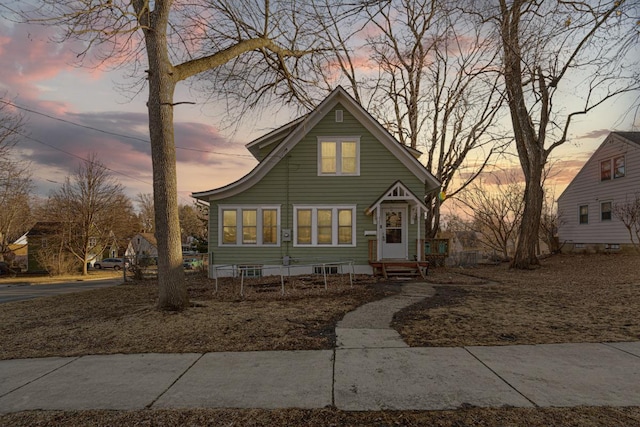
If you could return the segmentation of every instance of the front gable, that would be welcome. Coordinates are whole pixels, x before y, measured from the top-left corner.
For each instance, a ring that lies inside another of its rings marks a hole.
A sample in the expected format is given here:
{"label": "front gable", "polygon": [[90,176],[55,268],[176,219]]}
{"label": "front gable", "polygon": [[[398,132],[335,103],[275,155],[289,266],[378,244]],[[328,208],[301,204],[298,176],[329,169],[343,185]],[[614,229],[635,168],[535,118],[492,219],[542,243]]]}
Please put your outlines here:
{"label": "front gable", "polygon": [[[193,194],[196,198],[210,202],[209,246],[210,264],[216,268],[231,264],[235,272],[239,265],[282,265],[287,258],[299,263],[310,259],[339,260],[354,262],[369,269],[368,260],[382,258],[414,259],[421,256],[421,220],[426,210],[423,195],[438,188],[440,184],[417,159],[413,152],[399,143],[353,99],[342,88],[338,88],[311,113],[252,142],[246,147],[261,161],[249,174],[235,182],[220,188]],[[390,252],[379,246],[387,234],[404,245]],[[383,227],[387,217],[393,218],[394,226]]]}
{"label": "front gable", "polygon": [[[248,144],[247,148],[261,161],[251,172],[239,180],[223,187],[191,194],[195,198],[207,201],[229,197],[243,192],[262,180],[280,161],[290,154],[298,144],[304,141],[309,143],[309,135],[332,137],[353,136],[365,133],[372,139],[383,145],[386,151],[386,156],[403,164],[406,169],[424,184],[429,191],[437,189],[441,185],[417,159],[417,153],[401,144],[342,88],[338,87],[311,113],[284,126]],[[367,157],[361,159],[360,165],[366,164]],[[363,152],[369,153],[368,145]],[[338,122],[338,114],[342,115]]]}
{"label": "front gable", "polygon": [[616,204],[625,203],[629,197],[633,197],[640,192],[640,132],[612,132],[605,139],[581,169],[558,199],[558,210],[560,221],[558,233],[561,244],[565,244],[566,248],[587,249],[594,245],[619,247],[629,242],[628,234],[623,224],[613,213]]}

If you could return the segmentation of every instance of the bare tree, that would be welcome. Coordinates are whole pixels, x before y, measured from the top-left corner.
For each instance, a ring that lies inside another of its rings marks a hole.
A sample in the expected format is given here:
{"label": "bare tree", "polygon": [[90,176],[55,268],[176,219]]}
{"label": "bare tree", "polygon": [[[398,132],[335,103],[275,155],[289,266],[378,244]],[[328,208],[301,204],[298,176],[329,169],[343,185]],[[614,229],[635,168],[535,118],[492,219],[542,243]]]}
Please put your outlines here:
{"label": "bare tree", "polygon": [[12,161],[0,161],[0,260],[11,261],[13,257],[13,251],[10,245],[21,236],[28,231],[33,222],[32,219],[30,205],[30,196],[32,188],[31,176],[27,167],[21,167],[18,162]]}
{"label": "bare tree", "polygon": [[472,184],[459,198],[466,207],[466,214],[472,218],[472,229],[478,233],[484,246],[501,254],[504,260],[510,259],[511,250],[516,243],[524,206],[523,196],[524,188],[523,184],[512,177],[505,182],[494,176],[494,183],[488,184],[482,180]]}
{"label": "bare tree", "polygon": [[20,134],[24,133],[25,124],[23,116],[12,110],[10,104],[0,101],[0,260],[11,261],[13,254],[10,245],[27,231],[32,223],[30,211],[30,197],[32,186],[30,171],[28,165],[23,164],[11,157],[11,150],[18,143]]}
{"label": "bare tree", "polygon": [[625,203],[616,203],[613,208],[613,215],[622,222],[628,231],[631,244],[636,250],[636,251],[640,253],[640,193],[636,193],[634,198],[625,200]]}
{"label": "bare tree", "polygon": [[[372,2],[361,17],[353,17],[353,27],[341,25],[343,18],[335,13],[331,16],[333,24],[325,34],[332,49],[319,64],[316,71],[319,76],[316,83],[328,91],[341,79],[360,102],[403,144],[409,148],[424,151],[424,164],[442,184],[441,190],[453,197],[471,183],[492,158],[505,145],[504,132],[495,132],[496,120],[503,104],[503,95],[497,86],[500,76],[495,66],[497,53],[493,41],[482,35],[482,27],[473,26],[465,14],[454,8],[455,2],[428,0],[398,0],[385,2]],[[437,192],[428,196],[427,201],[430,206],[425,229],[426,236],[434,237],[439,227],[441,202]],[[358,34],[365,42],[358,43]]]}
{"label": "bare tree", "polygon": [[181,229],[183,234],[183,242],[186,242],[186,238],[191,237],[197,239],[202,239],[207,238],[208,230],[207,224],[204,222],[197,204],[191,205],[181,205],[179,209]]}
{"label": "bare tree", "polygon": [[23,116],[13,109],[10,103],[4,100],[6,92],[0,100],[0,162],[6,162],[10,160],[9,153],[10,155],[11,150],[19,141],[20,135],[24,133],[26,124]]}
{"label": "bare tree", "polygon": [[147,233],[155,233],[155,211],[154,207],[153,194],[149,193],[139,193],[136,198],[136,202],[138,207],[138,217],[142,226],[142,232]]}
{"label": "bare tree", "polygon": [[97,159],[95,155],[91,155],[88,160],[79,166],[73,177],[67,177],[63,186],[50,197],[47,206],[50,218],[59,224],[59,232],[62,237],[64,248],[76,257],[78,261],[82,263],[82,275],[87,275],[87,264],[95,257],[100,254],[119,237],[115,234],[122,232],[122,226],[128,222],[133,215],[132,205],[129,199],[124,195],[123,186],[117,182]]}
{"label": "bare tree", "polygon": [[502,70],[517,150],[521,166],[526,179],[525,206],[518,245],[510,267],[526,269],[538,263],[536,252],[544,194],[543,187],[543,171],[553,150],[569,141],[569,130],[575,118],[590,112],[607,101],[623,93],[637,90],[640,86],[640,70],[636,48],[638,38],[637,23],[639,14],[637,2],[617,0],[570,1],[500,0],[496,9],[494,1],[483,3],[484,9],[478,11],[495,25],[502,50]]}
{"label": "bare tree", "polygon": [[[262,83],[252,98],[256,103],[268,95],[286,98],[295,86],[295,72],[302,57],[316,49],[318,38],[314,36],[317,30],[303,14],[307,2],[231,0],[198,0],[183,2],[168,0],[42,0],[34,7],[21,1],[11,7],[31,22],[60,26],[65,32],[64,37],[82,40],[87,48],[80,55],[98,51],[98,57],[133,65],[133,73],[145,68],[148,88],[148,108],[153,170],[155,221],[158,249],[159,309],[182,310],[189,306],[182,264],[178,210],[173,116],[174,108],[182,102],[173,99],[177,83],[212,70],[220,70],[219,74],[209,73],[208,77],[214,78],[231,91],[233,85],[246,96],[251,95],[243,90],[249,87],[242,82]],[[235,75],[242,75],[245,79],[233,80]]]}
{"label": "bare tree", "polygon": [[546,244],[548,249],[551,254],[559,253],[562,246],[558,237],[558,228],[562,221],[562,219],[559,213],[555,207],[556,206],[553,194],[545,192],[540,222],[539,235],[540,240]]}

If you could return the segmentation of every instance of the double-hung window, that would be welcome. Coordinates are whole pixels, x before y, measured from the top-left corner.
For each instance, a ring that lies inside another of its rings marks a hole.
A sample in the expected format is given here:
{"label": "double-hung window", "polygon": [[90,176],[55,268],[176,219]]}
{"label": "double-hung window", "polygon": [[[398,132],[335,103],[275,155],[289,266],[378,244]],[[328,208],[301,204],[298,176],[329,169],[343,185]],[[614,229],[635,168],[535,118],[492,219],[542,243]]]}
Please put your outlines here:
{"label": "double-hung window", "polygon": [[324,176],[343,175],[348,175],[357,176],[360,172],[360,160],[359,155],[360,137],[318,137],[318,175]]}
{"label": "double-hung window", "polygon": [[600,162],[600,181],[607,181],[613,179],[623,178],[625,175],[625,156],[618,156]]}
{"label": "double-hung window", "polygon": [[355,206],[344,206],[294,206],[294,246],[355,246]]}
{"label": "double-hung window", "polygon": [[273,245],[275,246],[279,244],[279,238],[280,206],[219,206],[219,245],[233,245],[260,246]]}
{"label": "double-hung window", "polygon": [[612,218],[612,202],[602,202],[601,205],[601,220],[604,221],[610,221]]}
{"label": "double-hung window", "polygon": [[579,224],[588,224],[588,205],[581,205],[579,208]]}

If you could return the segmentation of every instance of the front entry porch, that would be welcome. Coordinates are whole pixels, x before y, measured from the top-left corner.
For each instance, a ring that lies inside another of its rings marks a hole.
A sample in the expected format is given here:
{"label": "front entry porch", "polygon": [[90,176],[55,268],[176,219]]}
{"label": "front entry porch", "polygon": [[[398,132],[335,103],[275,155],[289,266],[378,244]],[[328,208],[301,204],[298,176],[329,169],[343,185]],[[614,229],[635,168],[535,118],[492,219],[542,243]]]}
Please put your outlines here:
{"label": "front entry porch", "polygon": [[378,245],[377,240],[369,240],[369,265],[372,267],[374,275],[378,275],[383,276],[386,280],[390,277],[420,277],[426,280],[426,278],[430,264],[427,260],[417,261],[419,260],[412,261],[405,259],[387,259],[377,260],[376,256]]}
{"label": "front entry porch", "polygon": [[[421,199],[416,195],[400,181],[395,181],[365,212],[373,217],[373,222],[376,226],[375,239],[369,240],[369,263],[376,275],[381,275],[386,278],[392,276],[425,277],[429,264],[424,257],[424,253],[421,247],[421,225],[427,208]],[[411,236],[415,234],[415,241]],[[415,248],[411,242],[415,242]]]}

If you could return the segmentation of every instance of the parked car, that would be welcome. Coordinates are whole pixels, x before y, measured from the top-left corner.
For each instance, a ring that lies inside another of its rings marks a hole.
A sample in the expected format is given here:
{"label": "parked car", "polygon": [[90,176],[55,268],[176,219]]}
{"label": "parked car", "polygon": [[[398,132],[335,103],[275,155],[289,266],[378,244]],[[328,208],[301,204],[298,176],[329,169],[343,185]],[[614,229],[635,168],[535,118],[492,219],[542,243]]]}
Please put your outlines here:
{"label": "parked car", "polygon": [[[123,259],[119,258],[107,258],[100,261],[96,261],[94,264],[94,268],[99,269],[112,268],[117,271],[123,268]],[[127,261],[124,265],[128,268],[130,263]]]}
{"label": "parked car", "polygon": [[183,268],[189,270],[200,268],[203,266],[203,262],[201,259],[195,258],[184,258],[183,261]]}

